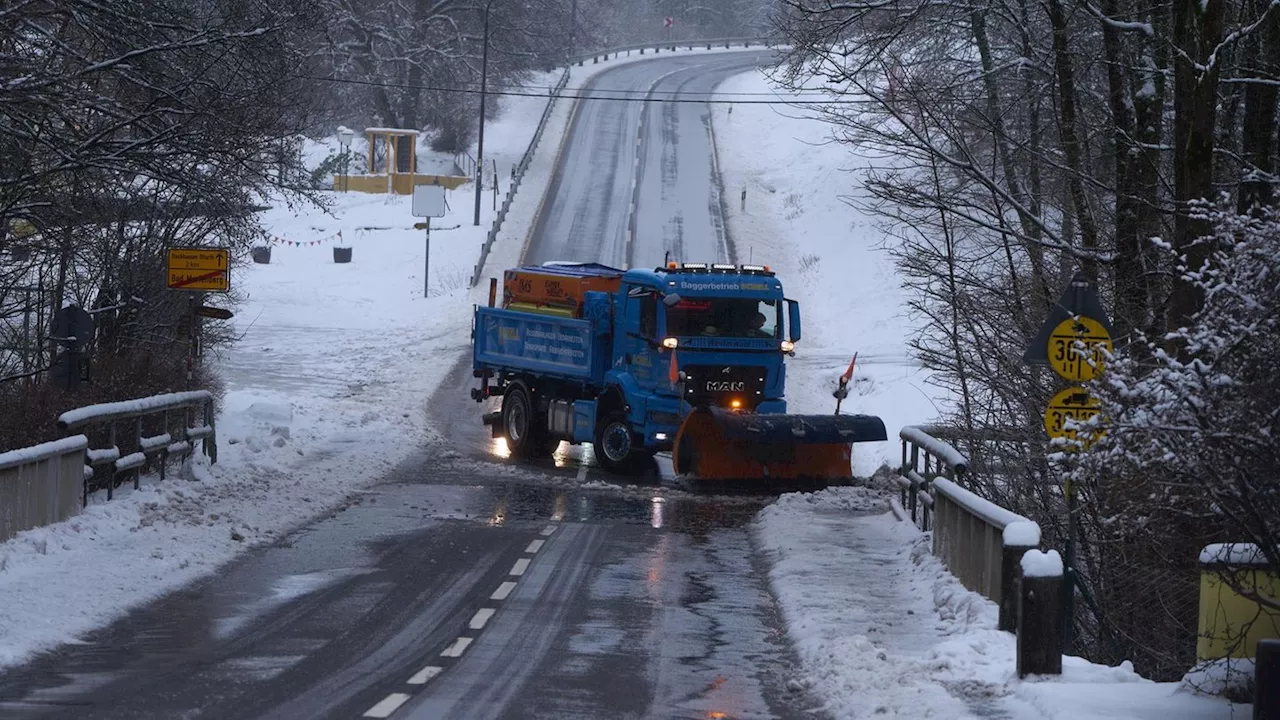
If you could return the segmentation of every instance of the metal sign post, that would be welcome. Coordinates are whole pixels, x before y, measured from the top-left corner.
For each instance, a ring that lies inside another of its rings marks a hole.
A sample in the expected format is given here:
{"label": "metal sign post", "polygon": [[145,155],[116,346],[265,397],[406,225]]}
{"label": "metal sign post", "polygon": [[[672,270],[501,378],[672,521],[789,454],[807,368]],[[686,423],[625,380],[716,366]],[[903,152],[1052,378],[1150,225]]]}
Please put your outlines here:
{"label": "metal sign post", "polygon": [[[1079,384],[1094,379],[1102,373],[1106,359],[1113,349],[1111,327],[1095,287],[1085,274],[1077,272],[1024,353],[1024,363],[1035,365],[1049,365],[1056,374],[1071,385],[1055,394],[1046,407],[1043,425],[1049,437],[1080,441],[1086,448],[1102,435],[1093,431],[1083,438],[1075,429],[1066,428],[1069,422],[1084,422],[1100,413],[1100,402]],[[1075,552],[1077,525],[1076,515],[1077,493],[1071,478],[1065,475],[1063,485],[1068,515],[1062,594],[1064,650],[1071,650],[1074,631],[1074,597],[1076,585],[1076,564]],[[1068,450],[1075,450],[1077,446],[1069,445]]]}
{"label": "metal sign post", "polygon": [[412,202],[412,213],[414,217],[426,218],[425,222],[415,224],[415,228],[425,229],[424,266],[424,298],[428,298],[429,286],[430,219],[434,217],[442,217],[445,213],[446,208],[445,195],[445,188],[440,185],[423,185],[414,187]]}

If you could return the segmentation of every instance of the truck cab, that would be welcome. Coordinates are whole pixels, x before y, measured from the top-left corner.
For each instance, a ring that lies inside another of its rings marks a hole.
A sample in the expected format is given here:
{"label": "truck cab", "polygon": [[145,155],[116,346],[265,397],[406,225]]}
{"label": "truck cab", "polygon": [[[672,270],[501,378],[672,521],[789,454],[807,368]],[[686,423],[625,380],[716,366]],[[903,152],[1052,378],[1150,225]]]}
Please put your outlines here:
{"label": "truck cab", "polygon": [[[602,266],[582,266],[596,284],[558,303],[536,288],[538,276],[574,272],[571,266],[516,269],[533,279],[508,280],[502,307],[477,308],[473,350],[474,371],[483,381],[474,399],[503,395],[503,409],[486,420],[507,439],[513,453],[536,456],[561,440],[594,443],[597,461],[608,469],[621,469],[639,457],[670,449],[683,419],[692,409],[710,407],[747,413],[786,413],[784,355],[792,354],[800,333],[799,304],[784,297],[782,285],[767,266],[669,262],[665,267],[622,271]],[[573,361],[555,366],[545,360],[571,357]],[[566,285],[557,280],[556,293]]]}

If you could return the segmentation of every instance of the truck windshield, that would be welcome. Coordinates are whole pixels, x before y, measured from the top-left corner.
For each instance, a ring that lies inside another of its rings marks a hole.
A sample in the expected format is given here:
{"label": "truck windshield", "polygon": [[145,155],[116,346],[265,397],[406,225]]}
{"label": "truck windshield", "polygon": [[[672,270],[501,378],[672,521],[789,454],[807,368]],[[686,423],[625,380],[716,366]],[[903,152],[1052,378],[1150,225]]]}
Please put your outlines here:
{"label": "truck windshield", "polygon": [[666,309],[666,333],[671,336],[686,336],[777,339],[780,331],[780,303],[776,300],[766,300],[727,298],[683,298],[679,303]]}

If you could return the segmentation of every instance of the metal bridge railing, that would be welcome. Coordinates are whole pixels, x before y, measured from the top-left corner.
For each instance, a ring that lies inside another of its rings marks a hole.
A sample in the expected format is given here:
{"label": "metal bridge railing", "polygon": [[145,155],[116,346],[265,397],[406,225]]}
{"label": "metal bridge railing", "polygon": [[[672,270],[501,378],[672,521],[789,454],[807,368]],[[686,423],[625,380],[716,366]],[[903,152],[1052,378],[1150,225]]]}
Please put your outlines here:
{"label": "metal bridge railing", "polygon": [[673,51],[679,48],[704,48],[708,50],[722,46],[726,49],[736,46],[746,47],[757,46],[773,47],[776,43],[766,38],[754,37],[733,37],[731,38],[707,38],[672,41],[654,40],[647,42],[598,50],[569,57],[568,62],[572,65],[583,66],[588,59],[596,63],[624,53],[638,52],[642,55],[648,51],[659,52],[664,49]]}
{"label": "metal bridge railing", "polygon": [[99,447],[87,449],[86,459],[87,473],[82,487],[85,504],[95,482],[106,487],[108,500],[112,499],[120,475],[134,474],[134,487],[138,487],[142,467],[150,460],[157,459],[160,479],[164,480],[167,461],[176,454],[183,463],[194,452],[196,443],[200,444],[202,452],[215,464],[217,459],[214,401],[209,391],[188,391],[89,406],[69,411],[58,417],[57,426],[65,432],[83,430]]}
{"label": "metal bridge railing", "polygon": [[990,599],[1000,606],[1000,629],[1015,630],[1017,619],[1017,600],[1014,583],[1018,575],[1018,564],[1026,551],[1040,547],[1040,528],[1036,523],[980,497],[963,487],[969,475],[969,460],[951,445],[933,436],[928,426],[912,426],[901,429],[902,461],[898,481],[903,507],[923,530],[933,530],[933,553],[965,587]]}

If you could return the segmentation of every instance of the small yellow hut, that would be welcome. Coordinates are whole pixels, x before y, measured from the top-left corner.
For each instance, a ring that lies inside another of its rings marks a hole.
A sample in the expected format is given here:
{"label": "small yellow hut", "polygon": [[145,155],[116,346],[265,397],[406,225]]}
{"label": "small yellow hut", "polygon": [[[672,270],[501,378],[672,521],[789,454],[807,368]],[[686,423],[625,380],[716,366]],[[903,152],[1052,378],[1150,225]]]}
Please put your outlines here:
{"label": "small yellow hut", "polygon": [[391,193],[411,196],[415,185],[442,185],[452,190],[471,180],[461,176],[431,174],[423,175],[417,173],[417,141],[420,134],[416,129],[371,127],[364,130],[368,143],[367,166],[364,173],[348,175],[334,175],[334,189],[370,193]]}

